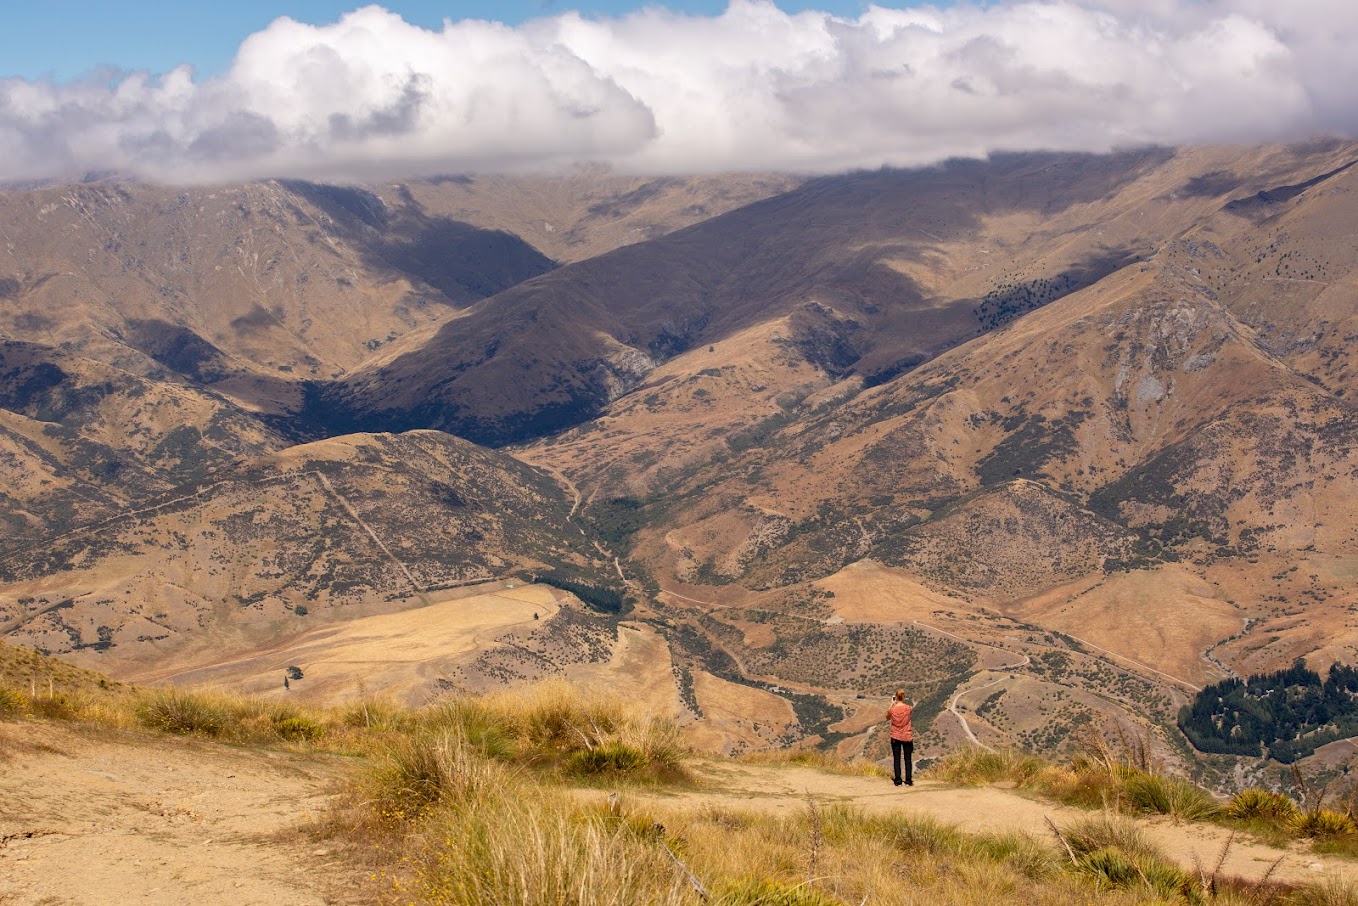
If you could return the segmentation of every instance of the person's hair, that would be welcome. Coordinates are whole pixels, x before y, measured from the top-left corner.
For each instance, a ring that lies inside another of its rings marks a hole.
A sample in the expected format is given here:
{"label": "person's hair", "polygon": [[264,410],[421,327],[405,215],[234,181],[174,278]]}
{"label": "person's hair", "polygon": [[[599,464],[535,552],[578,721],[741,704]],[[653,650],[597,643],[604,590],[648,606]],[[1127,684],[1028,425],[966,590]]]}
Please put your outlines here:
{"label": "person's hair", "polygon": [[895,700],[898,701],[903,702],[905,698],[905,690],[897,690],[895,693]]}

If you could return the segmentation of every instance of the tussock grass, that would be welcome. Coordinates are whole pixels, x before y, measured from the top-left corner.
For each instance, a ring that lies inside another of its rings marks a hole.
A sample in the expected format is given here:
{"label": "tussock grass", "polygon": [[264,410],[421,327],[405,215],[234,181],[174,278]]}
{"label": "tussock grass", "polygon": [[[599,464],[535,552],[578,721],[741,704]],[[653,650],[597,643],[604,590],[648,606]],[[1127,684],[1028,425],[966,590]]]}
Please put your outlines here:
{"label": "tussock grass", "polygon": [[416,715],[415,732],[454,731],[488,757],[522,762],[535,768],[586,780],[644,782],[680,782],[688,777],[684,764],[686,754],[677,729],[671,723],[631,712],[619,698],[583,692],[565,683],[550,682],[522,691],[477,697],[452,697]]}
{"label": "tussock grass", "polygon": [[979,785],[1007,782],[1050,796],[1064,803],[1087,808],[1110,808],[1131,813],[1168,815],[1178,821],[1198,821],[1215,819],[1222,814],[1222,805],[1207,791],[1181,779],[1166,776],[1113,757],[1105,749],[1094,755],[1079,755],[1068,765],[1054,765],[1039,758],[1010,750],[990,751],[971,749],[949,755],[931,768],[931,773],[946,780],[967,785]]}
{"label": "tussock grass", "polygon": [[1011,749],[991,751],[975,747],[958,751],[934,763],[930,769],[930,774],[946,781],[967,785],[982,785],[1008,781],[1024,786],[1043,786],[1064,775],[1059,769],[1035,756],[1023,754]]}
{"label": "tussock grass", "polygon": [[1147,840],[1141,829],[1132,821],[1105,813],[1072,823],[1062,829],[1062,834],[1077,857],[1087,855],[1102,850],[1116,850],[1129,856],[1163,860],[1166,855]]}
{"label": "tussock grass", "polygon": [[1296,906],[1358,906],[1358,890],[1353,885],[1345,883],[1339,879],[1331,877],[1297,891],[1293,900]]}
{"label": "tussock grass", "polygon": [[1289,819],[1289,827],[1298,835],[1310,838],[1331,839],[1343,836],[1351,836],[1358,832],[1352,818],[1346,814],[1325,808],[1317,808],[1304,812],[1300,812]]}
{"label": "tussock grass", "polygon": [[1260,819],[1289,822],[1299,814],[1298,806],[1289,798],[1278,792],[1252,787],[1241,791],[1232,798],[1225,811],[1228,817],[1244,821],[1254,819]]}
{"label": "tussock grass", "polygon": [[723,906],[840,906],[843,901],[823,893],[803,882],[799,883],[780,882],[762,878],[745,878],[724,884],[717,892],[715,902]]}
{"label": "tussock grass", "polygon": [[776,765],[782,764],[809,767],[825,772],[846,776],[889,777],[891,773],[873,762],[863,759],[846,759],[836,754],[813,748],[800,748],[785,750],[762,750],[737,756],[740,761],[753,764]]}
{"label": "tussock grass", "polygon": [[628,824],[587,813],[562,795],[546,791],[501,785],[452,801],[423,827],[423,835],[437,843],[423,849],[413,863],[416,870],[404,889],[426,902],[479,906],[483,904],[594,904],[620,906],[637,903],[680,904],[693,902],[675,865],[666,855],[659,831],[642,837]]}
{"label": "tussock grass", "polygon": [[26,697],[16,690],[0,686],[0,718],[9,718],[21,716],[27,711],[27,702]]}
{"label": "tussock grass", "polygon": [[229,722],[233,716],[224,703],[214,696],[168,688],[149,692],[137,705],[135,713],[138,720],[148,728],[181,735],[199,735],[218,738],[227,732]]}
{"label": "tussock grass", "polygon": [[1170,861],[1164,853],[1147,841],[1141,830],[1129,821],[1106,814],[1074,823],[1061,832],[1076,856],[1075,870],[1094,880],[1098,887],[1139,890],[1154,896],[1187,901],[1194,901],[1195,881],[1188,873]]}
{"label": "tussock grass", "polygon": [[376,816],[383,821],[410,821],[424,817],[439,803],[448,800],[463,800],[480,796],[487,790],[508,781],[506,768],[476,752],[463,737],[446,731],[398,737],[382,750],[375,760],[365,785],[366,799]]}
{"label": "tussock grass", "polygon": [[1223,813],[1223,806],[1206,790],[1180,779],[1138,771],[1129,771],[1122,779],[1121,797],[1139,812],[1168,815],[1178,821],[1196,822],[1216,818]]}
{"label": "tussock grass", "polygon": [[317,742],[341,727],[332,712],[304,709],[284,702],[256,697],[239,696],[209,691],[165,687],[135,692],[131,700],[131,713],[137,724],[148,729],[180,735],[190,735],[236,742],[271,743],[287,742],[301,744]]}
{"label": "tussock grass", "polygon": [[411,710],[383,698],[368,696],[364,696],[337,709],[338,720],[347,728],[379,732],[403,732],[409,730],[413,725]]}

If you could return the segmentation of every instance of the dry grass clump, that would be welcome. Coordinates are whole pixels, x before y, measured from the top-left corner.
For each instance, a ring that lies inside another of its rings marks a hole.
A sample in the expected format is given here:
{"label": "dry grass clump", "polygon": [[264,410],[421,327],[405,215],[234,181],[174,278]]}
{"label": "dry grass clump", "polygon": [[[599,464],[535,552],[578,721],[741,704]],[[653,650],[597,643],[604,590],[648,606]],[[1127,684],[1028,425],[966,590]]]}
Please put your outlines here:
{"label": "dry grass clump", "polygon": [[947,756],[930,769],[932,774],[949,781],[971,785],[1007,782],[1045,794],[1064,803],[1087,808],[1108,808],[1132,813],[1169,815],[1178,821],[1212,820],[1222,814],[1221,804],[1207,791],[1186,781],[1160,774],[1145,756],[1145,748],[1135,748],[1135,753],[1117,753],[1100,737],[1089,737],[1084,750],[1067,765],[1054,765],[1040,758],[1011,750],[989,751],[978,749],[964,750]]}
{"label": "dry grass clump", "polygon": [[777,765],[781,764],[810,767],[824,772],[846,776],[889,777],[891,773],[874,762],[862,758],[846,759],[834,753],[812,748],[762,750],[737,756],[740,761],[755,764]]}
{"label": "dry grass clump", "polygon": [[797,883],[772,881],[766,878],[744,878],[726,883],[715,892],[715,902],[723,906],[840,906],[843,901],[823,893],[803,882]]}
{"label": "dry grass clump", "polygon": [[1077,821],[1061,829],[1061,835],[1078,858],[1100,850],[1113,849],[1132,857],[1164,861],[1165,857],[1160,850],[1147,840],[1140,828],[1131,821],[1106,813]]}
{"label": "dry grass clump", "polygon": [[619,698],[585,693],[565,683],[548,682],[524,691],[447,699],[419,716],[420,726],[435,729],[454,729],[488,756],[509,759],[570,776],[613,780],[624,778],[636,782],[673,782],[685,779],[684,750],[677,728],[669,722],[633,713]]}
{"label": "dry grass clump", "polygon": [[138,692],[130,709],[137,723],[145,728],[180,735],[193,735],[239,742],[275,743],[281,741],[299,743],[317,740],[325,736],[334,721],[332,715],[319,711],[309,711],[289,704],[256,697],[246,697],[214,692],[165,687]]}
{"label": "dry grass clump", "polygon": [[1210,820],[1221,815],[1223,811],[1221,804],[1206,790],[1183,780],[1133,769],[1127,769],[1121,772],[1121,787],[1119,792],[1122,799],[1137,812],[1168,815],[1178,821],[1193,822]]}
{"label": "dry grass clump", "polygon": [[18,717],[27,712],[27,700],[25,696],[16,690],[0,686],[0,719]]}
{"label": "dry grass clump", "polygon": [[1326,808],[1316,808],[1304,812],[1300,812],[1289,820],[1289,824],[1294,833],[1308,838],[1331,839],[1343,836],[1351,836],[1358,832],[1352,819],[1349,815]]}
{"label": "dry grass clump", "polygon": [[599,904],[603,906],[628,906],[639,903],[684,904],[697,902],[675,863],[668,856],[662,830],[642,836],[628,823],[589,813],[560,793],[510,784],[452,801],[423,827],[421,836],[433,842],[409,861],[414,870],[403,888],[423,902],[477,906],[484,904]]}
{"label": "dry grass clump", "polygon": [[1064,771],[1035,756],[1024,754],[1012,749],[990,750],[974,747],[957,751],[934,763],[930,768],[930,774],[946,781],[966,785],[983,785],[1000,782],[1013,782],[1021,786],[1044,786],[1056,779],[1065,780]]}
{"label": "dry grass clump", "polygon": [[393,742],[380,754],[332,827],[362,840],[365,846],[392,855],[384,873],[401,902],[471,905],[486,904],[682,904],[694,903],[658,824],[609,808],[592,807],[544,776],[493,757],[455,730],[424,728]]}
{"label": "dry grass clump", "polygon": [[1281,793],[1256,787],[1252,787],[1241,791],[1234,796],[1226,807],[1225,812],[1228,817],[1244,821],[1255,819],[1262,819],[1283,822],[1289,822],[1299,814],[1299,809],[1295,802]]}
{"label": "dry grass clump", "polygon": [[1358,906],[1358,889],[1337,878],[1331,877],[1296,891],[1291,900],[1296,906]]}
{"label": "dry grass clump", "polygon": [[474,798],[484,794],[486,790],[509,780],[506,768],[475,751],[464,739],[453,732],[416,734],[396,738],[376,757],[365,785],[366,801],[376,816],[384,821],[417,821],[445,800]]}
{"label": "dry grass clump", "polygon": [[358,699],[341,706],[337,710],[338,719],[343,726],[356,730],[379,732],[405,732],[412,728],[414,724],[411,710],[384,698],[365,695]]}

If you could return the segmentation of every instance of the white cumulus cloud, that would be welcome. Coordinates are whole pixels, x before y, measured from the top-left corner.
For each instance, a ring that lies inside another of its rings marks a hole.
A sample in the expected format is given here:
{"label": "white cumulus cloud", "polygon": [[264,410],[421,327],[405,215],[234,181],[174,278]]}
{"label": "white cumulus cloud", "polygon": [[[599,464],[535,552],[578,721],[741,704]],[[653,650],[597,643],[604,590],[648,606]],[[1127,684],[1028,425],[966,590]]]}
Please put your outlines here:
{"label": "white cumulus cloud", "polygon": [[999,150],[1103,150],[1126,145],[1269,141],[1358,131],[1358,6],[1347,0],[1054,0],[870,9],[854,20],[817,12],[785,13],[767,0],[734,0],[719,17],[688,16],[654,6],[617,18],[586,18],[571,12],[511,27],[488,21],[447,21],[438,31],[421,28],[376,5],[355,10],[331,25],[312,26],[281,18],[243,42],[225,75],[198,80],[187,66],[165,74],[100,72],[75,82],[0,80],[0,179],[55,177],[107,169],[170,182],[205,182],[272,176],[362,179],[447,172],[550,170],[589,160],[649,173],[776,169],[817,172],[926,162]]}

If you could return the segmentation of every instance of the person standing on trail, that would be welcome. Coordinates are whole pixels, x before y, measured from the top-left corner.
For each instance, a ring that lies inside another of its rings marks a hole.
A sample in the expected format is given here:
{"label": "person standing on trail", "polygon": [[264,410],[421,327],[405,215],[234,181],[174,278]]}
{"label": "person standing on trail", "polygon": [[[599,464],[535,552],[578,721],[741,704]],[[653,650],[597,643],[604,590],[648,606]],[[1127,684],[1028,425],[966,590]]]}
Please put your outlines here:
{"label": "person standing on trail", "polygon": [[[913,707],[905,702],[905,691],[897,690],[892,704],[887,711],[886,717],[890,724],[894,772],[894,784],[899,786],[903,783],[912,787],[913,733],[911,720]],[[904,758],[904,779],[902,779],[902,758]]]}

